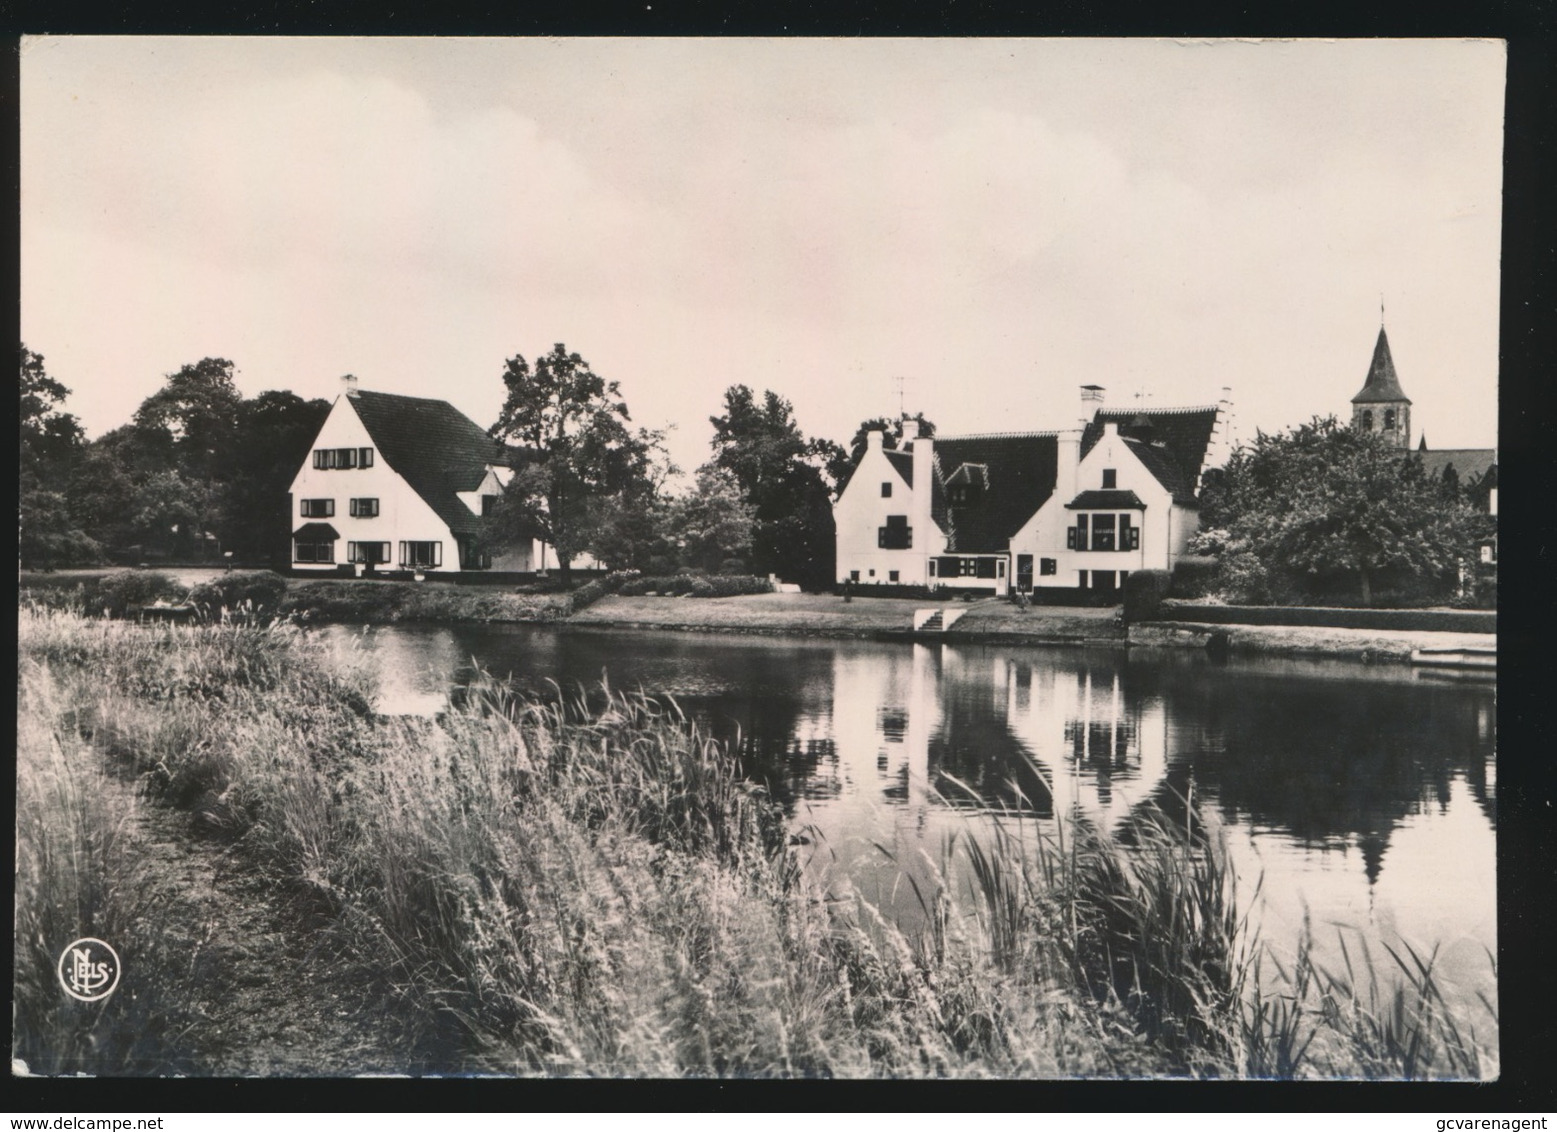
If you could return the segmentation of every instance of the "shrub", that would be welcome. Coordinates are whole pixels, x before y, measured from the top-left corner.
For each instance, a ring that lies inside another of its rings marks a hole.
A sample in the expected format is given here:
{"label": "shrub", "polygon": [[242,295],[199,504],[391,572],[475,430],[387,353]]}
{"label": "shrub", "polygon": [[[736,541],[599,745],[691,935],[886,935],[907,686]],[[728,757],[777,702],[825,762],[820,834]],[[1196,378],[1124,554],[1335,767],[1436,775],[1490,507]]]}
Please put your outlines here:
{"label": "shrub", "polygon": [[1174,564],[1168,596],[1184,599],[1202,598],[1217,593],[1221,583],[1221,571],[1219,559],[1212,557],[1184,557]]}
{"label": "shrub", "polygon": [[1123,605],[1124,618],[1128,622],[1150,621],[1156,618],[1162,601],[1170,589],[1171,577],[1167,571],[1151,569],[1133,571],[1125,578]]}
{"label": "shrub", "polygon": [[720,564],[719,572],[724,575],[742,575],[747,573],[747,564],[745,560],[737,557],[724,559]]}
{"label": "shrub", "polygon": [[213,617],[220,609],[234,610],[247,606],[257,611],[271,612],[278,607],[288,588],[286,579],[270,570],[226,574],[198,585],[190,593],[190,600],[205,607]]}
{"label": "shrub", "polygon": [[130,607],[152,604],[159,599],[173,601],[184,598],[187,591],[178,581],[164,574],[138,571],[129,571],[105,576],[94,586],[88,586],[84,592],[84,605],[91,613],[106,609],[111,617],[123,617]]}

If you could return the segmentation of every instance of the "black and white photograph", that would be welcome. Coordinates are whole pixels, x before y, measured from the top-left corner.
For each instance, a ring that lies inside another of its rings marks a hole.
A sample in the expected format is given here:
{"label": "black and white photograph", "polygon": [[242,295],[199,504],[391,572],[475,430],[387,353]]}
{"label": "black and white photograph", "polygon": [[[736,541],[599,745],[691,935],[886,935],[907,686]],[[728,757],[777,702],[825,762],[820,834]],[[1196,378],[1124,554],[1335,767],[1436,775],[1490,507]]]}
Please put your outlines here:
{"label": "black and white photograph", "polygon": [[1500,39],[57,36],[20,40],[19,610],[12,1070],[17,1077],[1497,1081],[1502,1067],[1498,845],[1499,408],[1507,45]]}

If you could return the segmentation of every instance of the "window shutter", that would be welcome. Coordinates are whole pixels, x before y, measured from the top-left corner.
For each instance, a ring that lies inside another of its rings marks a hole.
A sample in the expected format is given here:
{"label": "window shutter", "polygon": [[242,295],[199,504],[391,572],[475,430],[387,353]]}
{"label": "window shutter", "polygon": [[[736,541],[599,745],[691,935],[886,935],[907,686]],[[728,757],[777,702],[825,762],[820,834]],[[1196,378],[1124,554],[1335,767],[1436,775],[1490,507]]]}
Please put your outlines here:
{"label": "window shutter", "polygon": [[1077,528],[1073,526],[1065,528],[1067,537],[1066,542],[1067,549],[1077,549]]}
{"label": "window shutter", "polygon": [[359,458],[360,466],[364,468],[372,467],[374,463],[374,450],[370,447],[359,448]]}

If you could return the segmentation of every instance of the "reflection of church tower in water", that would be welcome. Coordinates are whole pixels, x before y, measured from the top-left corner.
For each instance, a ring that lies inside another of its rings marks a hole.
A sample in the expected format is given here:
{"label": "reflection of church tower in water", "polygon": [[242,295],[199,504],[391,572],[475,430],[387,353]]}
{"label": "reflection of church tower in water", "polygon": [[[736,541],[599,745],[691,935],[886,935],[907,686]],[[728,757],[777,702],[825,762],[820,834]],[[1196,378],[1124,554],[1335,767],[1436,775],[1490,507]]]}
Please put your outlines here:
{"label": "reflection of church tower in water", "polygon": [[1352,428],[1380,436],[1393,448],[1408,449],[1410,444],[1410,402],[1400,385],[1382,322],[1364,387],[1352,398]]}

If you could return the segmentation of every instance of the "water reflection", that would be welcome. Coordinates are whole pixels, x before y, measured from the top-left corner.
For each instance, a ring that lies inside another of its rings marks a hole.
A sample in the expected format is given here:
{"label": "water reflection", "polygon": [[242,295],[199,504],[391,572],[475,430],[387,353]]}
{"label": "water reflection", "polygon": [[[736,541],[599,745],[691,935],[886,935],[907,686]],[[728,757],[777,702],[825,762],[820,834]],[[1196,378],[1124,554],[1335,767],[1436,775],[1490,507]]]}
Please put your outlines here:
{"label": "water reflection", "polygon": [[1427,679],[1405,667],[1284,660],[1215,664],[1195,653],[844,642],[645,633],[561,632],[537,626],[378,629],[361,640],[381,653],[387,686],[399,698],[438,697],[470,676],[472,660],[532,693],[555,694],[552,683],[638,686],[675,696],[691,717],[738,749],[748,770],[813,831],[828,860],[882,904],[911,917],[913,901],[903,890],[903,870],[922,877],[947,836],[1020,797],[1037,824],[1077,811],[1119,836],[1149,802],[1181,815],[1192,791],[1203,819],[1222,827],[1246,897],[1264,877],[1260,916],[1269,939],[1293,939],[1307,914],[1323,944],[1339,923],[1377,943],[1405,938],[1430,949],[1439,944],[1452,975],[1473,982],[1489,973],[1483,949],[1495,948],[1496,702],[1492,683]]}

